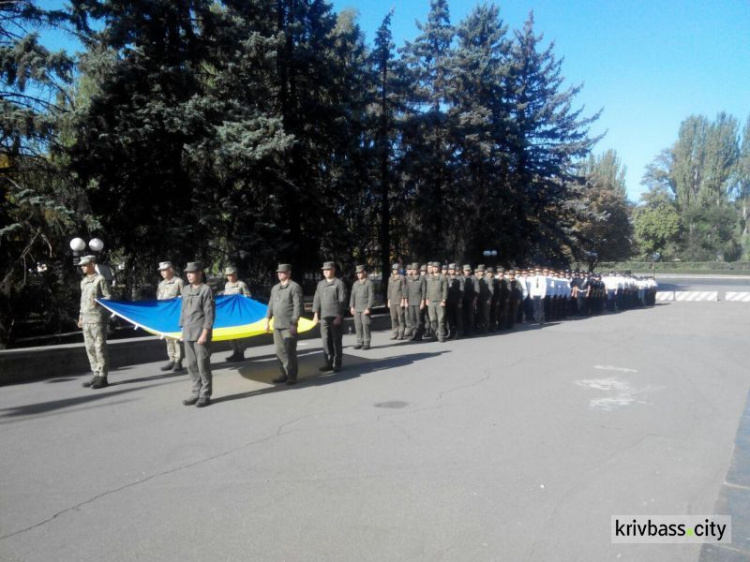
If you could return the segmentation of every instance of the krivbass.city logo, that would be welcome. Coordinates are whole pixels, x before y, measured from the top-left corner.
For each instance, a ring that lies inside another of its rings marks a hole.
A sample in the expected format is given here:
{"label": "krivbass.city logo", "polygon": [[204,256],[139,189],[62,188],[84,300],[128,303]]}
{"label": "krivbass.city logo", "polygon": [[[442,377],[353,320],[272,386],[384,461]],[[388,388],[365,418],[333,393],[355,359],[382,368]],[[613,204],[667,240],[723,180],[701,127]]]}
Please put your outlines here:
{"label": "krivbass.city logo", "polygon": [[731,516],[722,515],[613,515],[611,519],[611,543],[670,544],[703,543],[712,543],[731,544]]}

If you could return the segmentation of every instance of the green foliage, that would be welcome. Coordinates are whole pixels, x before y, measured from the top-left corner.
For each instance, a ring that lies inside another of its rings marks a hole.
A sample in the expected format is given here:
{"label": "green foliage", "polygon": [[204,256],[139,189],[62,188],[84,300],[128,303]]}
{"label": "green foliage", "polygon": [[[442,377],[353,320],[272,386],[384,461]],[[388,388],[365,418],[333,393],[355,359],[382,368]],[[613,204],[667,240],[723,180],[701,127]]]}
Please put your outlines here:
{"label": "green foliage", "polygon": [[581,171],[585,179],[584,204],[585,211],[579,219],[576,228],[583,249],[588,252],[590,269],[594,266],[596,260],[611,261],[620,261],[628,259],[633,253],[633,228],[630,221],[630,211],[626,196],[625,185],[625,170],[614,150],[609,150],[599,157],[591,156]]}
{"label": "green foliage", "polygon": [[[746,224],[747,210],[747,180],[743,165],[743,157],[750,128],[746,127],[742,147],[740,146],[737,119],[720,112],[714,122],[703,116],[691,116],[681,123],[676,143],[670,148],[662,152],[647,169],[644,182],[650,189],[645,205],[635,215],[636,231],[643,252],[664,251],[686,260],[736,260],[748,252],[742,248],[747,242]],[[667,196],[668,191],[674,195],[673,200]]]}

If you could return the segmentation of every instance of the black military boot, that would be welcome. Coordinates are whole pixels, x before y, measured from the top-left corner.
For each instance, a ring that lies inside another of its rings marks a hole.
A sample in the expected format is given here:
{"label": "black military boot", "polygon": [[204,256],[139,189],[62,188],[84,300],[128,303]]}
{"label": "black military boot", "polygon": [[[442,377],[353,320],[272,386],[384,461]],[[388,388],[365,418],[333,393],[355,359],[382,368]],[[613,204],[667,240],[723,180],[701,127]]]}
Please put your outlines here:
{"label": "black military boot", "polygon": [[175,372],[183,372],[185,369],[182,364],[182,360],[179,360],[175,362],[173,370]]}
{"label": "black military boot", "polygon": [[95,378],[90,387],[90,388],[95,389],[99,389],[108,386],[107,376],[105,375],[103,376],[99,376]]}
{"label": "black military boot", "polygon": [[175,364],[173,360],[172,362],[171,359],[168,363],[161,367],[161,371],[165,371],[164,372],[173,370]]}
{"label": "black military boot", "polygon": [[87,388],[91,387],[98,377],[98,373],[94,373],[93,377],[90,380],[82,383],[83,388]]}

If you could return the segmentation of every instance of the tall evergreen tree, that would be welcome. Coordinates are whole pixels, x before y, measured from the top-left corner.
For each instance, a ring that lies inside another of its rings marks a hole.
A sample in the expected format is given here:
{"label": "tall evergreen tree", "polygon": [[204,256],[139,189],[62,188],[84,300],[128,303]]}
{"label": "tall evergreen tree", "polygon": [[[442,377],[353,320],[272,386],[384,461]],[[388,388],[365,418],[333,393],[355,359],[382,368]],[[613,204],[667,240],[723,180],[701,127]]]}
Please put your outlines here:
{"label": "tall evergreen tree", "polygon": [[0,200],[0,349],[16,336],[12,328],[33,309],[51,331],[58,330],[69,313],[53,299],[64,287],[70,273],[63,260],[67,232],[74,229],[77,197],[59,159],[61,121],[72,108],[68,89],[72,78],[73,60],[64,53],[48,51],[39,41],[39,31],[52,26],[63,26],[67,20],[65,13],[40,9],[33,1],[0,2]]}
{"label": "tall evergreen tree", "polygon": [[414,255],[426,258],[437,251],[453,253],[455,249],[446,235],[449,223],[446,219],[452,209],[453,195],[454,122],[452,118],[451,71],[451,49],[454,33],[446,0],[431,0],[431,7],[426,23],[417,23],[421,34],[412,42],[407,42],[401,52],[411,86],[403,120],[401,171],[412,214],[405,218],[413,228],[411,235]]}
{"label": "tall evergreen tree", "polygon": [[562,60],[557,60],[553,53],[554,41],[541,50],[542,35],[535,35],[533,14],[531,13],[522,30],[517,31],[512,53],[511,87],[509,92],[515,129],[512,136],[511,167],[515,197],[514,219],[519,233],[517,254],[566,260],[565,249],[574,244],[571,235],[576,200],[580,198],[581,179],[576,175],[575,162],[587,157],[592,147],[598,139],[589,137],[589,125],[598,119],[600,112],[589,118],[582,117],[583,108],[572,110],[574,99],[581,89],[580,85],[563,89]]}
{"label": "tall evergreen tree", "polygon": [[90,71],[99,79],[99,88],[77,120],[77,140],[71,152],[72,167],[88,190],[93,211],[100,220],[109,245],[122,248],[128,288],[133,288],[137,278],[151,274],[155,262],[164,257],[165,247],[171,249],[170,259],[181,261],[196,257],[205,258],[209,256],[208,235],[193,212],[193,195],[198,187],[185,166],[185,147],[205,134],[205,114],[212,109],[201,105],[199,79],[205,48],[202,33],[210,37],[212,19],[209,0],[72,0],[72,6],[80,31],[91,50],[110,51],[113,55],[107,63]]}
{"label": "tall evergreen tree", "polygon": [[[454,244],[458,256],[474,257],[490,248],[499,251],[503,261],[514,261],[518,258],[513,254],[515,232],[507,214],[512,196],[508,175],[509,162],[507,140],[511,129],[510,110],[505,90],[510,70],[510,42],[506,36],[507,30],[496,6],[481,5],[474,9],[459,25],[456,30],[457,44],[451,60],[451,74],[452,86],[450,90],[452,119],[454,123],[454,192],[450,228],[455,237]],[[478,224],[492,225],[491,229],[477,229]]]}

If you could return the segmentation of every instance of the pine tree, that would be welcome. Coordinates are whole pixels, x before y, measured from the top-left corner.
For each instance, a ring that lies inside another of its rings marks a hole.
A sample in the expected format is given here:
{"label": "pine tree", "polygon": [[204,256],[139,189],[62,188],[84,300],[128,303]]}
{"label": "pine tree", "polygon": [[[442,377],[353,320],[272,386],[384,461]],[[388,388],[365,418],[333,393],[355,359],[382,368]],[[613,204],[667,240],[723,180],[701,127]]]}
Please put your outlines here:
{"label": "pine tree", "polygon": [[77,197],[59,160],[59,134],[61,123],[72,107],[68,89],[72,78],[73,60],[63,52],[51,52],[39,42],[39,31],[50,26],[65,26],[67,19],[64,13],[40,9],[33,1],[0,2],[0,197],[2,201],[0,208],[0,349],[16,337],[12,327],[31,311],[45,311],[38,316],[49,331],[59,331],[66,320],[70,321],[71,311],[54,300],[55,293],[65,287],[71,272],[63,261],[67,230],[74,228]]}
{"label": "pine tree", "polygon": [[423,258],[432,257],[436,251],[452,254],[455,249],[446,235],[449,223],[447,218],[451,211],[453,188],[453,123],[451,116],[451,47],[454,36],[446,0],[432,0],[426,24],[418,23],[420,34],[413,43],[408,42],[401,51],[410,87],[406,103],[403,126],[401,168],[406,195],[409,199],[411,214],[405,218],[411,227],[410,236],[415,256]]}
{"label": "pine tree", "polygon": [[582,86],[574,86],[563,90],[562,60],[557,60],[553,53],[554,41],[546,49],[540,50],[543,35],[535,36],[533,15],[531,13],[522,30],[516,32],[512,52],[512,67],[508,100],[513,104],[512,114],[515,127],[511,137],[511,174],[515,197],[514,219],[521,243],[518,254],[528,256],[566,261],[565,249],[574,244],[571,231],[577,201],[580,197],[581,179],[576,175],[575,162],[587,157],[597,139],[589,137],[588,127],[599,117],[599,113],[587,118],[581,116],[584,109],[572,110],[573,103]]}

